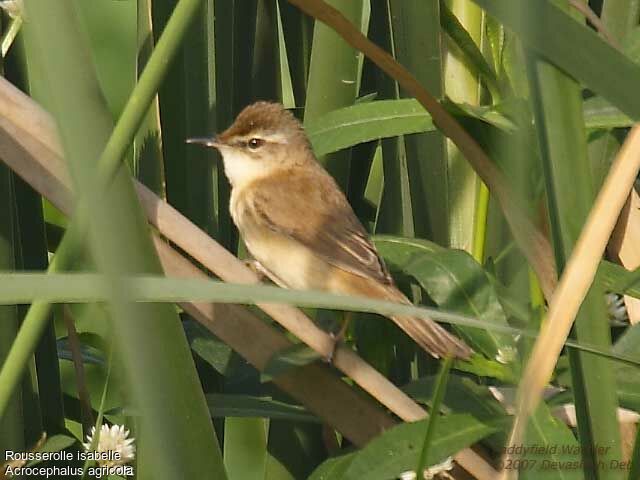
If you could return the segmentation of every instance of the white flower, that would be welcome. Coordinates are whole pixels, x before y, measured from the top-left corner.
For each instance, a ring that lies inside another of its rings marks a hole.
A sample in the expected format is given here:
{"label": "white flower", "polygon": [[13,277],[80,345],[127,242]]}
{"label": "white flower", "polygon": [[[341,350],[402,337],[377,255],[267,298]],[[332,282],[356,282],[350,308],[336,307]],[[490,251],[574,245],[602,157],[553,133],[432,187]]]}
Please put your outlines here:
{"label": "white flower", "polygon": [[[134,438],[127,438],[130,432],[122,425],[113,425],[110,427],[104,423],[101,427],[97,446],[93,450],[98,453],[103,454],[109,458],[97,459],[99,465],[108,467],[112,467],[125,464],[133,460],[135,456]],[[88,451],[92,450],[92,444],[95,434],[95,427],[93,427],[90,435],[87,436],[87,443],[83,443],[84,448]]]}
{"label": "white flower", "polygon": [[[424,471],[423,476],[424,480],[430,480],[434,479],[436,475],[443,473],[452,469],[453,467],[453,462],[452,457],[448,457],[442,462],[429,467]],[[398,480],[416,480],[417,477],[415,471],[409,471],[401,473]]]}
{"label": "white flower", "polygon": [[23,16],[24,8],[23,0],[4,0],[0,2],[0,8],[6,11],[9,16],[14,19]]}

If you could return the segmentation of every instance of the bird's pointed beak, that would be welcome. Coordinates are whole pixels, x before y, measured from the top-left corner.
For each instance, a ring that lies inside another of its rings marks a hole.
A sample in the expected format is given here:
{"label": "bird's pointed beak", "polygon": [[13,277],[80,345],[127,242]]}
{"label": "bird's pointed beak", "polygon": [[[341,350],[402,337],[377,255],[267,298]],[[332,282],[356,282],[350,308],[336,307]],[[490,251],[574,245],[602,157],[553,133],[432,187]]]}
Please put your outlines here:
{"label": "bird's pointed beak", "polygon": [[197,138],[188,138],[185,143],[192,144],[198,144],[203,145],[207,147],[213,147],[217,148],[222,145],[217,139],[217,137],[201,137]]}

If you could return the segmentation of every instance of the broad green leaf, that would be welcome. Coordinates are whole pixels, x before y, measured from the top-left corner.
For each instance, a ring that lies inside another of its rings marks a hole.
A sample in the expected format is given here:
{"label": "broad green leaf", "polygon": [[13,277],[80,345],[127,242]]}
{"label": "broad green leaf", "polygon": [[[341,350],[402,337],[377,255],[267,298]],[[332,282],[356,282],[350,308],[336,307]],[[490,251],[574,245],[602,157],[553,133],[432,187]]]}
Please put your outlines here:
{"label": "broad green leaf", "polygon": [[[435,130],[431,117],[415,99],[400,99],[398,100],[381,100],[362,103],[332,111],[306,124],[305,128],[315,152],[318,156],[366,142],[383,138],[426,132]],[[453,115],[481,121],[506,131],[514,131],[515,124],[493,107],[456,104],[450,101],[442,103]]]}
{"label": "broad green leaf", "polygon": [[435,130],[430,116],[416,100],[408,100],[385,100],[362,103],[330,112],[306,124],[305,128],[315,151],[318,156],[368,141],[400,135]]}
{"label": "broad green leaf", "polygon": [[[488,321],[506,325],[506,317],[498,300],[483,270],[468,253],[460,250],[444,250],[434,253],[420,253],[405,267],[404,271],[413,276],[441,308],[466,314]],[[512,341],[507,337],[494,335],[490,332],[466,331],[466,329],[461,332],[473,345],[476,349],[491,358],[496,358],[500,355],[500,351],[505,348],[512,348]]]}
{"label": "broad green leaf", "polygon": [[[403,239],[395,237],[376,237],[375,242],[379,252],[393,266],[415,278],[439,307],[481,319],[487,322],[507,326],[506,316],[488,277],[480,265],[468,253],[458,250],[445,249],[425,240],[415,239]],[[513,349],[513,343],[510,337],[476,329],[460,328],[461,335],[477,350],[492,359],[504,357],[503,353],[508,349]]]}
{"label": "broad green leaf", "polygon": [[[400,473],[410,470],[415,470],[426,425],[426,420],[398,425],[373,440],[358,452],[327,461],[329,466],[322,465],[310,478],[316,480],[322,479],[331,480],[335,479],[348,480],[386,480],[397,477]],[[501,428],[501,421],[483,422],[468,414],[454,414],[440,418],[429,451],[427,465],[434,465]]]}
{"label": "broad green leaf", "polygon": [[[353,146],[357,144],[383,138],[433,131],[435,128],[429,115],[417,101],[413,99],[371,101],[332,111],[309,123],[305,127],[316,154],[321,155]],[[633,120],[601,97],[593,97],[585,101],[584,110],[586,128],[610,128],[631,126]],[[501,110],[509,107],[509,102],[496,106],[477,106],[465,104],[455,104],[447,100],[443,104],[452,114],[485,122],[505,132],[513,132],[517,126]]]}
{"label": "broad green leaf", "polygon": [[208,394],[206,397],[212,416],[217,417],[254,417],[306,422],[320,423],[319,419],[304,408],[304,407],[279,401],[269,398],[246,395],[220,394]]}

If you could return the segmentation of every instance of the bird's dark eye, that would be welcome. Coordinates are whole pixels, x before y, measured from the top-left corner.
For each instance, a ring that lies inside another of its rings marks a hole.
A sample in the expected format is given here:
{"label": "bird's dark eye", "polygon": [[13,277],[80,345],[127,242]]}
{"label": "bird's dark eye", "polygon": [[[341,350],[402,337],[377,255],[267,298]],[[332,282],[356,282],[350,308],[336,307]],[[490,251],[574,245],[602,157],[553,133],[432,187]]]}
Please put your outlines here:
{"label": "bird's dark eye", "polygon": [[247,143],[248,148],[252,150],[256,150],[261,147],[264,143],[264,140],[259,138],[251,138]]}

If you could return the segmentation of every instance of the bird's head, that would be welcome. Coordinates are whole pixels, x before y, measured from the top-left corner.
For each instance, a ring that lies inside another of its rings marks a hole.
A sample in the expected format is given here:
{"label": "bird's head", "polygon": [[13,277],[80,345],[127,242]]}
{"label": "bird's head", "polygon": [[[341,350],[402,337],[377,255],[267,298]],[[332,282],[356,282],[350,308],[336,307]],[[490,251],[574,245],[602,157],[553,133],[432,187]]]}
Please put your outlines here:
{"label": "bird's head", "polygon": [[200,144],[218,149],[223,157],[226,174],[234,188],[279,169],[286,168],[306,162],[313,158],[307,137],[300,122],[280,104],[268,102],[256,102],[243,109],[230,127],[215,137],[207,138],[192,138],[187,140],[188,143]]}

